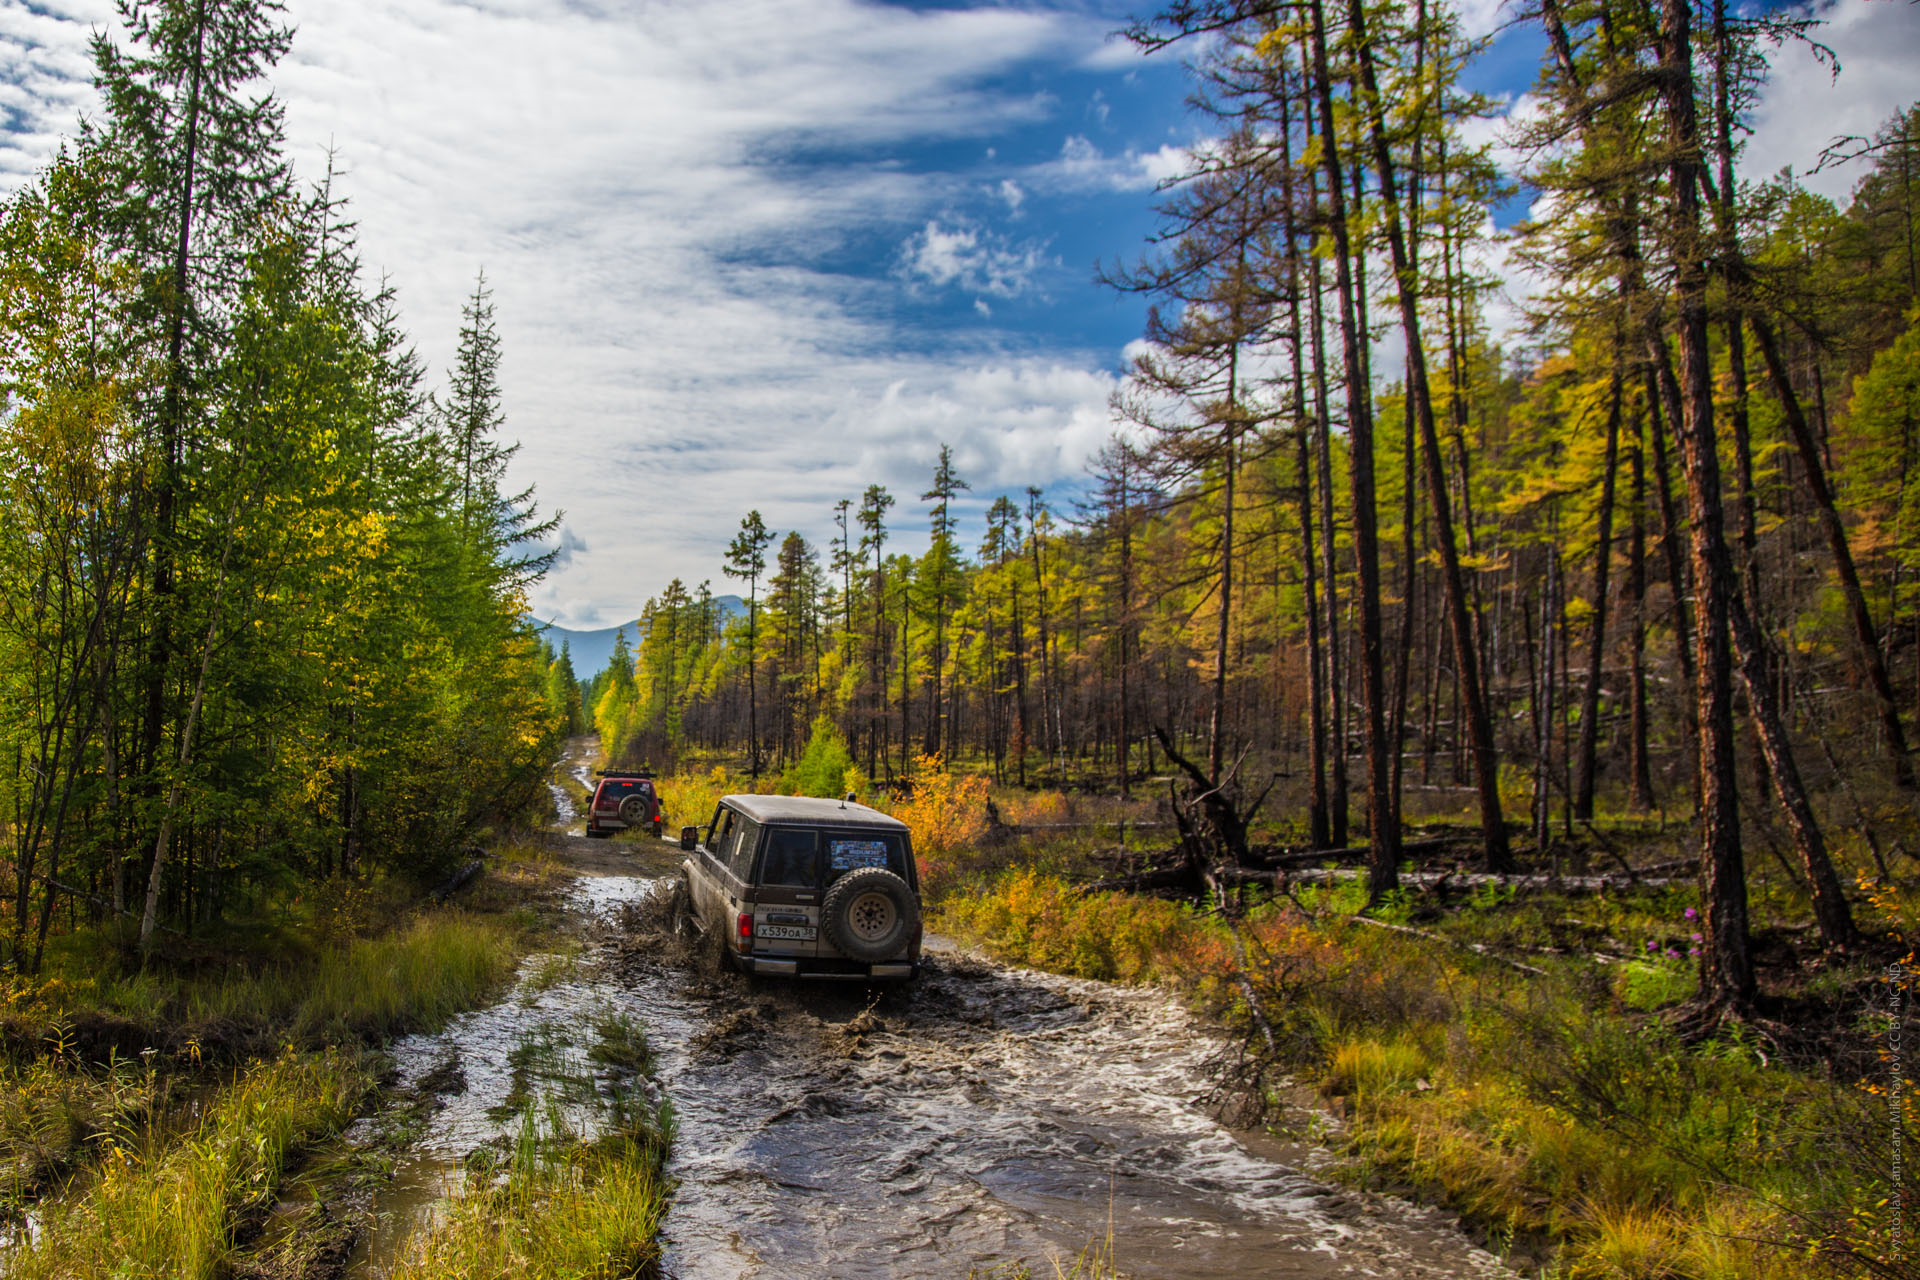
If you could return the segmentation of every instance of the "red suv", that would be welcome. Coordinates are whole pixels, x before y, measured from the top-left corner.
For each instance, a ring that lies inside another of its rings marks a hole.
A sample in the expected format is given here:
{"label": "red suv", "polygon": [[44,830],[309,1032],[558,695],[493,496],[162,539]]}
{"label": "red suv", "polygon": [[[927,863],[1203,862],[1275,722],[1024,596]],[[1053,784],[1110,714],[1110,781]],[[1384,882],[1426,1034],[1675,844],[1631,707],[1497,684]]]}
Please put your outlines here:
{"label": "red suv", "polygon": [[631,828],[648,827],[656,839],[662,834],[663,818],[660,797],[650,772],[602,770],[599,774],[600,779],[588,809],[586,835],[590,838],[608,838],[615,832]]}

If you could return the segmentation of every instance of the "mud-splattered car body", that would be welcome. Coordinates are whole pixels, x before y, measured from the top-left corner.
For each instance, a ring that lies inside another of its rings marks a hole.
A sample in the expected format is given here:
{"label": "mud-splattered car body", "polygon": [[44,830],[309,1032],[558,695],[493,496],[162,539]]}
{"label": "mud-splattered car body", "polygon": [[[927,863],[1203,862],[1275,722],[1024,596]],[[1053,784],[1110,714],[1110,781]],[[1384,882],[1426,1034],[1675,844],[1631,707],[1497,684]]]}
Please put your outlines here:
{"label": "mud-splattered car body", "polygon": [[716,942],[724,961],[749,973],[854,980],[906,980],[918,973],[922,933],[917,877],[908,829],[896,819],[853,801],[755,795],[723,796],[706,831],[682,840],[688,850],[675,891],[679,914]]}
{"label": "mud-splattered car body", "polygon": [[661,801],[652,773],[647,771],[602,770],[587,807],[586,837],[604,839],[626,829],[645,829],[656,839],[661,836],[664,820]]}

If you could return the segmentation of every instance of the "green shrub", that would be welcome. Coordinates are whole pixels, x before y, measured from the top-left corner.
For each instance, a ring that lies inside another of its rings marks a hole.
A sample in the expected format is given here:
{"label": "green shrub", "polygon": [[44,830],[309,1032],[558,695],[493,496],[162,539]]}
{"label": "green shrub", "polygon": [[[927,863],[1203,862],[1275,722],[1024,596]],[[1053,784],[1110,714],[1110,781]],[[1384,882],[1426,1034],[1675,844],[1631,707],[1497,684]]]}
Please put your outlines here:
{"label": "green shrub", "polygon": [[796,795],[836,798],[844,794],[847,775],[853,763],[846,741],[830,717],[823,714],[815,719],[809,740],[801,755],[782,776],[781,791]]}

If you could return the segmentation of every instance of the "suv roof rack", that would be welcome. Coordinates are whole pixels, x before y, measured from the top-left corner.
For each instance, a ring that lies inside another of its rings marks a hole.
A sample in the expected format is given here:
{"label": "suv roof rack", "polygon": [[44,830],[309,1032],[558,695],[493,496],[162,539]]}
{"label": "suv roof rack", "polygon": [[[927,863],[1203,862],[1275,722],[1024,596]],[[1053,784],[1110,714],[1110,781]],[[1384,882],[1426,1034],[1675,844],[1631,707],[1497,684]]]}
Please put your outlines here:
{"label": "suv roof rack", "polygon": [[597,775],[606,778],[616,778],[653,779],[654,773],[650,770],[629,771],[613,770],[596,770]]}

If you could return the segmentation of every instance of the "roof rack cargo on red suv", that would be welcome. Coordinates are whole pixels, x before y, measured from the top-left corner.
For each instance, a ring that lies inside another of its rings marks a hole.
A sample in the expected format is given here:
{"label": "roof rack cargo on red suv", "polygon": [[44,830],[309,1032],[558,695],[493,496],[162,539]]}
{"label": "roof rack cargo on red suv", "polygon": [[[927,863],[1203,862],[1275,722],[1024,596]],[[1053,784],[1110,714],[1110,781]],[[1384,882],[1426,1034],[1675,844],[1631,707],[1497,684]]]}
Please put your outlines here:
{"label": "roof rack cargo on red suv", "polygon": [[663,815],[658,791],[650,771],[600,770],[598,783],[588,808],[586,834],[590,838],[609,838],[615,832],[632,828],[648,828],[656,839],[662,834]]}

